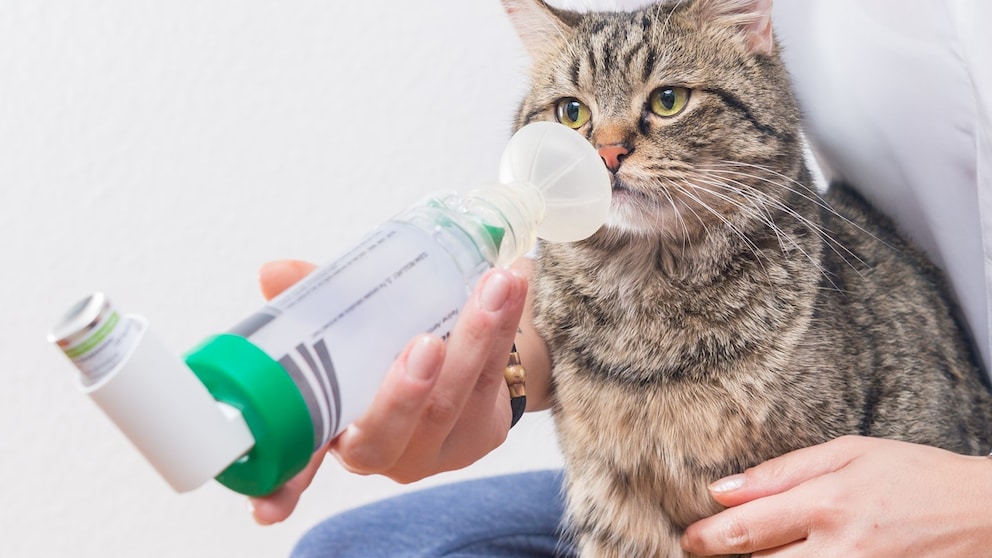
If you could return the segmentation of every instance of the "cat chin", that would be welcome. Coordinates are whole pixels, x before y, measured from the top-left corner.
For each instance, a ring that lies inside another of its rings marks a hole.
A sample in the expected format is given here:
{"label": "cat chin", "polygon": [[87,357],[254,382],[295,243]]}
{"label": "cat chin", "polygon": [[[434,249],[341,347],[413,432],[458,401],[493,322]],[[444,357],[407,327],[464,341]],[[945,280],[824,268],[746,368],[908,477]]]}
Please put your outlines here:
{"label": "cat chin", "polygon": [[622,235],[635,235],[639,236],[644,234],[649,230],[645,223],[637,223],[636,220],[632,220],[625,216],[619,216],[612,212],[606,223],[606,228],[610,233]]}
{"label": "cat chin", "polygon": [[688,232],[682,216],[678,214],[674,207],[645,207],[638,204],[629,205],[625,204],[618,204],[615,200],[606,223],[605,228],[612,234],[622,236],[649,237],[653,238],[662,237],[679,237]]}

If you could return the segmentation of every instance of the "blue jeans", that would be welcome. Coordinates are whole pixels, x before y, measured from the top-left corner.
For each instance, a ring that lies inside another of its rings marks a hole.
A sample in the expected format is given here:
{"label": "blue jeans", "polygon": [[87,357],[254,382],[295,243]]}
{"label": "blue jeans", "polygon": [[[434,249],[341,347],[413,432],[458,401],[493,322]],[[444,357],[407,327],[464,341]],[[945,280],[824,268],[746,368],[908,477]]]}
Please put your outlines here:
{"label": "blue jeans", "polygon": [[411,493],[368,505],[328,519],[317,525],[300,540],[293,552],[293,558],[341,557],[352,558],[504,557],[523,558],[566,558],[575,556],[575,552],[562,538],[560,527],[563,510],[561,490],[562,476],[561,471],[538,471],[467,481]]}

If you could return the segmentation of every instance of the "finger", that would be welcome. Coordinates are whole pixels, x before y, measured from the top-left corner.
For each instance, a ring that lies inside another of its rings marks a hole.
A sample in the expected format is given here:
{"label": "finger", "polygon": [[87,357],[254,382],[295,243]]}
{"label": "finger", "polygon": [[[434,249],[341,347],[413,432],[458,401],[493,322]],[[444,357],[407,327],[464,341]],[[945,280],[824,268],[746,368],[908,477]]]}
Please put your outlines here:
{"label": "finger", "polygon": [[690,525],[686,530],[681,541],[683,548],[693,554],[704,556],[751,553],[781,547],[807,538],[810,529],[809,514],[805,501],[807,491],[805,485],[790,491],[756,500],[728,509]]}
{"label": "finger", "polygon": [[722,505],[730,507],[774,494],[781,493],[812,479],[843,468],[861,453],[862,441],[856,437],[843,437],[824,444],[800,449],[762,463],[749,469],[743,473],[723,478],[710,485],[710,492],[714,499]]}
{"label": "finger", "polygon": [[300,280],[316,268],[315,264],[296,260],[282,260],[265,263],[259,270],[259,281],[263,296],[267,299],[271,299]]}
{"label": "finger", "polygon": [[[513,296],[515,275],[505,270],[493,270],[483,276],[478,287],[464,307],[446,345],[445,356],[436,383],[420,416],[414,422],[416,427],[412,435],[416,443],[408,444],[392,469],[379,471],[400,482],[411,482],[432,474],[459,466],[442,461],[442,449],[456,422],[461,421],[465,403],[469,398],[493,347],[493,331],[501,320],[518,321],[519,315],[507,317],[506,312],[515,310],[514,305],[508,305],[503,298]],[[338,454],[346,466],[366,469],[358,460],[382,450],[383,440],[378,439],[370,429],[349,429],[342,437]],[[458,455],[457,464],[470,463],[485,453],[473,445],[469,448],[454,446],[449,455]],[[494,420],[490,414],[486,414],[485,429]],[[506,412],[503,429],[509,425],[509,413]],[[499,368],[500,378],[505,367],[505,361]],[[494,407],[490,404],[486,411],[491,414]],[[507,282],[511,288],[507,291]]]}
{"label": "finger", "polygon": [[369,408],[332,443],[332,450],[346,468],[355,472],[367,474],[385,472],[401,457],[412,439],[419,420],[427,405],[444,360],[445,348],[444,343],[436,337],[424,335],[410,342],[394,363]]}
{"label": "finger", "polygon": [[326,445],[314,453],[306,467],[292,479],[268,496],[257,498],[250,498],[249,502],[254,520],[261,525],[269,525],[280,522],[288,518],[295,508],[303,492],[309,487],[327,452]]}
{"label": "finger", "polygon": [[[527,281],[514,272],[503,271],[492,277],[481,287],[480,303],[490,311],[498,313],[498,320],[485,331],[458,332],[449,339],[448,352],[452,363],[469,363],[468,367],[482,366],[482,371],[473,385],[469,388],[458,421],[445,441],[441,457],[448,467],[460,467],[465,466],[501,443],[507,434],[512,416],[504,373],[511,348],[518,329],[527,293]],[[477,340],[480,335],[489,335],[491,339],[489,351],[481,351]],[[468,328],[476,324],[467,321]]]}

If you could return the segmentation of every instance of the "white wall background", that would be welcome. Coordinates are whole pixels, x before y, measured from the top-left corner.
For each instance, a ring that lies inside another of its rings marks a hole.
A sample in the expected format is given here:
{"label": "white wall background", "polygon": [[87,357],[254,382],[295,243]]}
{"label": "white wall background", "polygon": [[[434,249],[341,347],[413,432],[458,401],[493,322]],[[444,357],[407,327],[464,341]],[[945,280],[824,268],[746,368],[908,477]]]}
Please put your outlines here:
{"label": "white wall background", "polygon": [[[330,460],[290,521],[266,529],[252,523],[243,498],[213,483],[189,495],[175,495],[76,387],[72,367],[44,340],[47,329],[69,305],[92,290],[106,290],[122,310],[146,314],[159,335],[180,352],[208,334],[224,330],[260,304],[254,271],[265,260],[294,257],[326,262],[384,219],[432,190],[472,187],[493,179],[517,99],[524,90],[526,59],[497,0],[357,1],[193,0],[0,0],[0,403],[0,557],[283,556],[306,527],[337,511],[415,487],[500,472],[560,465],[547,415],[527,416],[507,443],[474,467],[403,488],[385,479],[351,476]],[[599,7],[642,4],[648,0],[558,0],[555,4]]]}
{"label": "white wall background", "polygon": [[[326,262],[379,222],[432,190],[472,187],[492,179],[525,78],[526,58],[497,0],[364,1],[354,2],[295,1],[3,0],[0,9],[0,344],[0,556],[186,556],[282,556],[307,527],[336,511],[407,489],[384,479],[350,476],[330,461],[290,522],[262,529],[251,521],[243,498],[215,484],[188,495],[174,495],[90,402],[77,391],[72,367],[44,338],[49,325],[73,302],[93,290],[106,290],[122,311],[144,313],[162,338],[179,352],[208,334],[222,331],[261,304],[254,275],[261,262],[288,256]],[[426,481],[432,483],[502,471],[556,466],[559,462],[547,416],[527,416],[506,445],[473,468]]]}

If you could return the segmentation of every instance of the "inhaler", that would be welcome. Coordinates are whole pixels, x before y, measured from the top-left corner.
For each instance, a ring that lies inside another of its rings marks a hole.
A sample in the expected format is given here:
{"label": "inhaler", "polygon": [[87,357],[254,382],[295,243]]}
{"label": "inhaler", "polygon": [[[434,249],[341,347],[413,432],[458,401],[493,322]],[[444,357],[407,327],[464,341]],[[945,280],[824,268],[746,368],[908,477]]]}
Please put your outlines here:
{"label": "inhaler", "polygon": [[611,179],[598,153],[580,134],[558,123],[540,122],[523,127],[511,139],[502,155],[498,183],[463,195],[443,194],[432,196],[381,225],[350,250],[316,270],[225,333],[209,337],[182,357],[169,350],[150,330],[143,316],[120,314],[102,292],[91,295],[70,309],[48,336],[79,369],[81,389],[88,394],[177,492],[189,491],[214,478],[232,490],[252,496],[268,495],[304,468],[313,454],[366,409],[394,359],[412,337],[425,332],[447,337],[478,278],[489,268],[506,265],[533,249],[537,237],[554,242],[578,241],[592,235],[606,222],[611,198]]}

